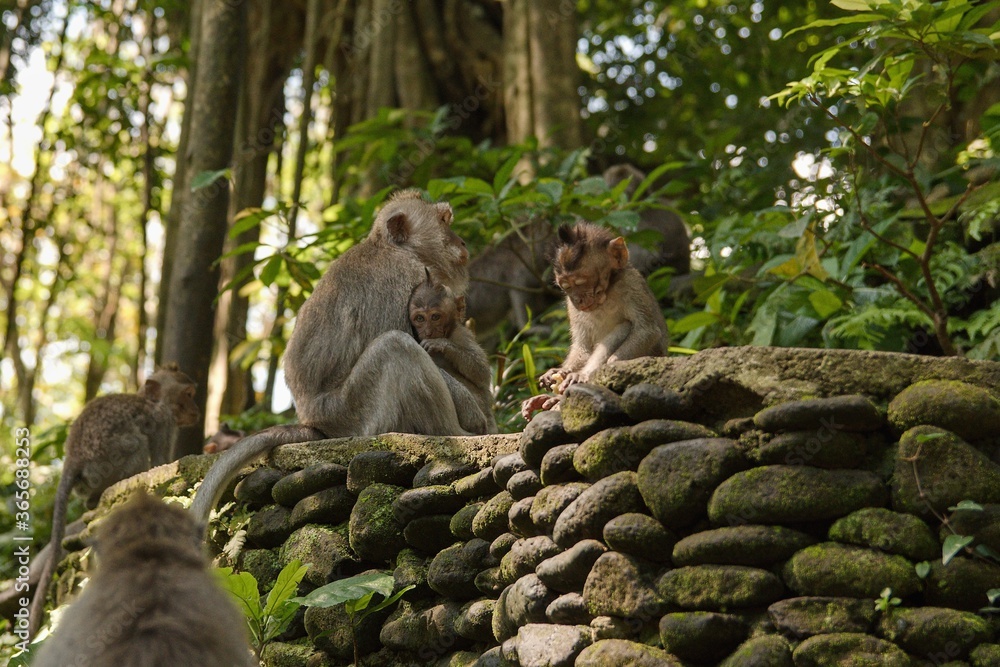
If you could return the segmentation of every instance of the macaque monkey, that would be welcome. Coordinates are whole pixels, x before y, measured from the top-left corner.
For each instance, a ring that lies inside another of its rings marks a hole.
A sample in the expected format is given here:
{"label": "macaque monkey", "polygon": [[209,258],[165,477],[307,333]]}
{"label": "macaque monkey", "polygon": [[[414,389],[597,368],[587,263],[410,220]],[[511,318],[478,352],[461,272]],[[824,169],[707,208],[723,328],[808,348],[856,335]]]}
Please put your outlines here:
{"label": "macaque monkey", "polygon": [[244,430],[231,428],[227,423],[223,422],[215,433],[203,447],[203,453],[207,454],[220,453],[230,448],[247,434]]}
{"label": "macaque monkey", "polygon": [[71,492],[75,491],[85,497],[88,510],[96,507],[102,494],[110,485],[170,461],[179,427],[192,426],[198,422],[201,414],[194,400],[196,384],[172,362],[155,371],[137,394],[112,394],[91,400],[71,426],[66,442],[63,468],[54,503],[51,543],[52,555],[42,572],[32,602],[29,632],[33,635],[41,624],[48,587],[55,568],[60,561],[62,540],[65,534],[66,512]]}
{"label": "macaque monkey", "polygon": [[200,529],[186,511],[141,492],[110,514],[98,528],[96,548],[99,567],[78,599],[68,607],[53,635],[43,645],[33,665],[37,667],[64,667],[76,665],[119,667],[177,667],[183,665],[211,665],[217,667],[256,667],[246,633],[246,622],[229,595],[218,586],[203,555]]}
{"label": "macaque monkey", "polygon": [[[663,356],[667,353],[668,335],[664,318],[655,298],[641,274],[629,264],[629,252],[623,237],[614,237],[607,229],[587,223],[579,223],[573,227],[561,226],[558,231],[559,243],[555,249],[553,259],[555,282],[565,292],[571,337],[570,351],[562,366],[548,370],[538,379],[542,386],[554,388],[560,395],[572,384],[589,381],[596,371],[607,363],[645,356]],[[558,402],[558,397],[538,395],[522,403],[522,413],[527,419],[536,410],[553,408]]]}
{"label": "macaque monkey", "polygon": [[491,371],[487,356],[476,340],[474,335],[464,324],[466,305],[466,296],[455,296],[447,286],[434,283],[428,270],[426,280],[415,288],[409,302],[410,321],[421,345],[430,355],[435,364],[464,385],[474,401],[474,405],[462,406],[455,402],[460,421],[464,421],[464,415],[471,411],[484,414],[488,423],[487,433],[497,432],[492,407],[493,400],[490,388]]}
{"label": "macaque monkey", "polygon": [[465,435],[488,432],[490,423],[484,414],[473,424],[465,414],[462,422],[455,407],[471,397],[462,382],[439,369],[411,333],[408,305],[411,293],[425,278],[425,266],[435,281],[462,295],[466,289],[468,253],[464,242],[451,228],[453,213],[448,203],[427,203],[418,191],[410,190],[395,194],[378,213],[369,236],[334,261],[299,311],[284,357],[285,376],[295,403],[299,424],[273,427],[245,438],[220,456],[204,479],[191,508],[202,527],[227,485],[246,464],[279,445],[333,437],[371,435],[392,431],[432,435]]}
{"label": "macaque monkey", "polygon": [[[630,264],[646,277],[659,268],[669,267],[674,269],[674,275],[681,275],[690,273],[690,237],[682,219],[672,210],[661,208],[647,208],[639,212],[640,219],[636,231],[652,230],[660,234],[662,239],[651,249],[633,242],[628,245]],[[630,164],[619,164],[605,170],[603,177],[609,187],[614,188],[625,179],[630,181],[624,192],[631,199],[638,187],[646,177],[645,173]]]}
{"label": "macaque monkey", "polygon": [[[527,310],[536,316],[557,301],[557,293],[548,289],[545,279],[548,263],[545,250],[555,241],[555,230],[547,220],[535,220],[521,227],[496,244],[485,249],[469,263],[470,286],[468,293],[468,314],[476,323],[482,340],[508,317],[518,331],[528,323]],[[662,237],[651,249],[637,243],[628,243],[630,262],[642,275],[647,276],[659,268],[672,267],[676,276],[690,273],[690,239],[684,223],[675,212],[662,208],[649,208],[640,211],[637,231],[653,230]],[[625,193],[630,199],[647,175],[629,163],[609,167],[602,176],[611,189],[624,180],[630,180]]]}

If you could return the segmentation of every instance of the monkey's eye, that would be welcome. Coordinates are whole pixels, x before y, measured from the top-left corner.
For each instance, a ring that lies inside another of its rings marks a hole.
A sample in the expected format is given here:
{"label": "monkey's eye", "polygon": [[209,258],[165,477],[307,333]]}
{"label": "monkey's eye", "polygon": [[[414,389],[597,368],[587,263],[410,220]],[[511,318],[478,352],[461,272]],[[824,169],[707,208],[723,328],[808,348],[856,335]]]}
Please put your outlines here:
{"label": "monkey's eye", "polygon": [[432,321],[439,321],[441,316],[439,316],[441,315],[436,313],[431,316]]}
{"label": "monkey's eye", "polygon": [[422,315],[418,315],[414,318],[416,322],[423,323],[425,319],[425,317],[421,314]]}

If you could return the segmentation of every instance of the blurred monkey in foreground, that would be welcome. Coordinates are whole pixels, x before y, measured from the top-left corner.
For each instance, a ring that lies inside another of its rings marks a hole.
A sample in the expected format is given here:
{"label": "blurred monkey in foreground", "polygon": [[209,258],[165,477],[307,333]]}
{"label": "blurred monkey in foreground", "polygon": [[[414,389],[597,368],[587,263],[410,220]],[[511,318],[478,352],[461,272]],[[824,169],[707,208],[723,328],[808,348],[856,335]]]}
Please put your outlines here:
{"label": "blurred monkey in foreground", "polygon": [[[567,357],[561,366],[547,371],[538,379],[542,386],[555,388],[556,394],[561,394],[572,384],[589,381],[597,370],[608,363],[646,356],[663,356],[667,353],[668,333],[663,315],[655,298],[642,275],[629,264],[629,252],[623,237],[614,237],[607,229],[587,223],[579,223],[573,227],[563,226],[558,231],[559,242],[554,251],[553,258],[555,282],[566,295],[566,307],[570,325],[571,345]],[[522,404],[522,413],[527,420],[534,411],[553,408],[558,402],[558,396],[539,395],[528,399]]]}
{"label": "blurred monkey in foreground", "polygon": [[62,541],[65,533],[66,513],[70,495],[74,490],[84,496],[88,510],[96,507],[104,490],[117,482],[172,460],[178,428],[196,424],[201,414],[194,400],[196,384],[174,364],[166,364],[151,374],[138,394],[113,394],[96,398],[89,402],[71,426],[66,442],[63,468],[54,503],[51,539],[52,553],[39,578],[31,607],[30,632],[33,636],[41,624],[46,596],[53,572],[60,560]]}
{"label": "blurred monkey in foreground", "polygon": [[52,637],[45,642],[33,664],[37,667],[66,667],[72,665],[119,667],[170,667],[202,665],[217,667],[255,667],[257,663],[250,650],[245,621],[228,594],[219,587],[208,569],[209,564],[202,552],[201,532],[187,512],[141,492],[110,514],[98,528],[97,546],[98,570],[78,599],[69,605]]}
{"label": "blurred monkey in foreground", "polygon": [[481,414],[487,420],[487,433],[496,433],[496,425],[492,407],[493,401],[490,385],[491,371],[487,356],[473,334],[465,325],[466,300],[464,296],[455,296],[447,286],[433,282],[429,270],[424,282],[417,286],[411,296],[409,306],[410,320],[420,343],[439,367],[463,384],[468,391],[471,401],[456,401],[456,410],[464,429],[474,424],[466,424],[466,415],[474,412],[476,424]]}

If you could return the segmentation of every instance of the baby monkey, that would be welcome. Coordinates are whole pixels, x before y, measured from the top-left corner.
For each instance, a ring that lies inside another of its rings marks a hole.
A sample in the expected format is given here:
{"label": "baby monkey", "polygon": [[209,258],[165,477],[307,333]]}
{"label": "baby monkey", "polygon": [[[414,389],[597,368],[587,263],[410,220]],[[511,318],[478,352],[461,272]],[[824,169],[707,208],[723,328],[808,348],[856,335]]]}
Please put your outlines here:
{"label": "baby monkey", "polygon": [[[428,353],[437,366],[447,372],[465,386],[475,401],[475,405],[485,417],[488,425],[487,433],[495,433],[497,429],[492,407],[493,400],[490,388],[491,370],[487,356],[477,342],[474,334],[464,323],[466,311],[466,296],[455,296],[448,286],[433,281],[430,272],[426,270],[426,280],[416,287],[410,297],[409,306],[410,322],[421,345]],[[463,409],[469,408],[455,404],[461,420]]]}
{"label": "baby monkey", "polygon": [[141,492],[110,514],[97,529],[98,570],[78,599],[68,607],[52,637],[46,641],[32,665],[36,667],[65,667],[71,665],[104,665],[118,667],[176,667],[182,665],[210,665],[218,667],[250,667],[258,664],[250,652],[245,621],[228,594],[217,585],[203,553],[200,530],[188,512]]}
{"label": "baby monkey", "polygon": [[[616,237],[604,228],[588,223],[579,223],[572,227],[562,225],[558,230],[558,242],[553,253],[554,280],[566,295],[566,307],[570,325],[571,347],[562,366],[548,370],[538,380],[543,387],[554,387],[557,394],[561,394],[572,384],[589,381],[598,369],[607,363],[647,356],[663,356],[667,353],[668,334],[664,318],[655,297],[641,274],[629,264],[629,253],[624,237]],[[527,419],[537,410],[551,409],[558,404],[559,396],[539,395],[526,400],[522,405],[522,414]]]}

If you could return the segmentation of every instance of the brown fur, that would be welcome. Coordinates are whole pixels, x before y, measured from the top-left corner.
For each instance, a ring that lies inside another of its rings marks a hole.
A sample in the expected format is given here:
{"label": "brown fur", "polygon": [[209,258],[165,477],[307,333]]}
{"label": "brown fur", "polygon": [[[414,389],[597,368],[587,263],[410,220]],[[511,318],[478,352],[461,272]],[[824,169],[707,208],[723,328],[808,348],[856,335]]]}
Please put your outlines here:
{"label": "brown fur", "polygon": [[245,621],[226,592],[220,589],[208,569],[209,563],[202,553],[200,532],[187,512],[141,492],[108,516],[98,531],[97,551],[100,567],[80,596],[65,612],[53,636],[46,641],[33,664],[37,667],[65,667],[69,665],[99,665],[111,667],[176,667],[182,665],[211,665],[217,667],[251,667],[257,664],[250,651]]}
{"label": "brown fur", "polygon": [[210,439],[203,447],[203,453],[209,454],[220,453],[229,449],[246,435],[245,430],[233,429],[224,421]]}
{"label": "brown fur", "polygon": [[168,364],[154,372],[137,394],[114,394],[96,398],[88,403],[71,427],[66,441],[63,470],[54,503],[52,533],[53,554],[43,571],[32,602],[30,629],[32,634],[40,627],[47,591],[53,570],[60,560],[61,544],[65,532],[66,511],[70,495],[74,491],[85,497],[88,509],[96,507],[104,490],[113,484],[171,460],[178,427],[196,425],[201,413],[194,401],[195,383],[174,364]]}
{"label": "brown fur", "polygon": [[540,379],[544,386],[557,385],[560,393],[573,383],[589,381],[595,372],[606,363],[646,356],[662,356],[666,354],[668,337],[665,321],[656,300],[641,274],[628,264],[629,252],[622,237],[615,237],[604,228],[581,222],[574,227],[560,227],[559,233],[560,242],[554,253],[554,272],[557,285],[565,292],[571,335],[571,347],[562,367],[549,370]]}
{"label": "brown fur", "polygon": [[300,310],[284,358],[286,380],[294,399],[300,425],[275,427],[246,438],[219,458],[207,475],[191,509],[203,526],[227,484],[244,465],[278,445],[330,437],[377,434],[392,431],[434,435],[463,435],[486,432],[490,426],[484,415],[473,423],[465,413],[461,422],[456,408],[473,399],[460,381],[439,369],[412,336],[407,303],[415,287],[425,279],[425,266],[434,280],[460,295],[466,290],[468,254],[464,243],[451,228],[453,213],[448,203],[426,203],[415,190],[398,193],[381,209],[367,238],[347,251],[331,265]]}
{"label": "brown fur", "polygon": [[411,323],[422,346],[440,368],[463,384],[475,400],[475,405],[456,406],[461,422],[472,413],[477,421],[483,415],[488,423],[487,433],[497,432],[493,412],[493,398],[490,389],[491,370],[487,356],[473,334],[463,323],[465,312],[465,298],[461,296],[455,297],[447,286],[434,283],[428,273],[426,280],[414,290],[409,307]]}

